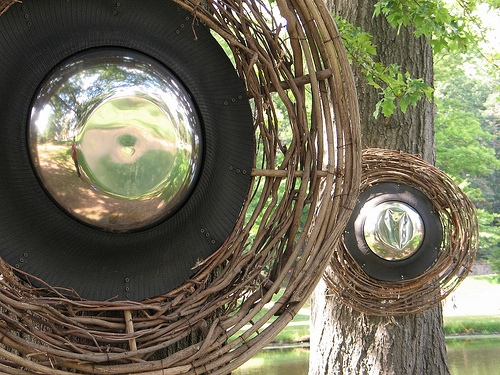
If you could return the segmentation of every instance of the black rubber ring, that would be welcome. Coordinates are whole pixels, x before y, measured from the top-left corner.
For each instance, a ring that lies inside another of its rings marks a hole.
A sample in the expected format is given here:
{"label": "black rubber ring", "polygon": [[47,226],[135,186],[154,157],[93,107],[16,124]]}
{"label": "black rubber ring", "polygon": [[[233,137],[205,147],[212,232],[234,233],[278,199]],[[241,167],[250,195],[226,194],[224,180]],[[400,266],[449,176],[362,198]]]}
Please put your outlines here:
{"label": "black rubber ring", "polygon": [[[98,0],[73,1],[47,0],[26,0],[21,4],[14,4],[0,19],[0,256],[9,263],[53,286],[73,290],[81,297],[93,300],[122,299],[141,300],[163,294],[180,285],[195,272],[193,268],[198,261],[207,257],[219,248],[233,230],[249,191],[254,154],[253,120],[245,88],[225,53],[206,27],[195,20],[191,14],[169,0],[120,1],[120,8],[114,2]],[[47,195],[39,183],[31,166],[27,145],[27,123],[34,94],[42,81],[54,67],[77,53],[103,47],[127,48],[147,55],[162,63],[180,79],[191,94],[197,107],[204,131],[204,161],[199,180],[189,199],[177,213],[157,226],[135,233],[118,234],[91,228],[75,220],[61,210]],[[29,25],[24,15],[29,14]]]}
{"label": "black rubber ring", "polygon": [[[347,249],[352,256],[368,275],[378,280],[389,281],[398,281],[415,278],[424,273],[439,258],[443,234],[441,221],[430,199],[417,189],[403,184],[384,182],[372,186],[366,189],[359,195],[358,200],[344,233],[344,242]],[[401,202],[407,204],[420,214],[424,227],[424,235],[421,245],[413,255],[403,260],[387,260],[376,255],[367,244],[364,235],[364,224],[367,217],[370,213],[369,207],[373,207],[384,202]]]}

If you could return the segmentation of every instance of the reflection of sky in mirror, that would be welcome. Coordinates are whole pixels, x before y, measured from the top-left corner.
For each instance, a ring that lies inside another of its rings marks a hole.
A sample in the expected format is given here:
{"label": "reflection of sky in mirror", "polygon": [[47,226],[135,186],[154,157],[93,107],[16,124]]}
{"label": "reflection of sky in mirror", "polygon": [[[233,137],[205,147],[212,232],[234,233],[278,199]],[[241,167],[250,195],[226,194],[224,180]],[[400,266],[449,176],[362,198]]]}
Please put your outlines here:
{"label": "reflection of sky in mirror", "polygon": [[40,110],[35,110],[35,113],[37,113],[38,117],[35,122],[35,124],[38,130],[38,134],[44,134],[47,128],[50,118],[53,114],[53,112],[51,106],[46,105]]}

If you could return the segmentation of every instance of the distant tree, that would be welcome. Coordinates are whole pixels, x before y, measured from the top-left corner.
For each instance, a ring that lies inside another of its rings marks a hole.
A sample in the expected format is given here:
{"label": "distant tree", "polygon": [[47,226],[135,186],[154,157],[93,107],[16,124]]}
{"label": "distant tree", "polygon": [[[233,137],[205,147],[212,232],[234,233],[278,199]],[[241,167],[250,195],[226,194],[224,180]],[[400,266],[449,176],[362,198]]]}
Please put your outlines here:
{"label": "distant tree", "polygon": [[435,60],[436,84],[435,98],[438,108],[435,123],[437,158],[436,165],[454,178],[461,185],[478,209],[480,232],[477,258],[491,263],[495,269],[500,270],[500,192],[498,187],[500,167],[500,145],[499,138],[500,116],[500,82],[495,75],[491,76],[485,68],[485,58],[476,51],[461,55],[439,54]]}
{"label": "distant tree", "polygon": [[498,160],[494,146],[497,140],[498,136],[488,128],[483,114],[486,108],[485,103],[492,91],[492,84],[477,78],[467,76],[464,66],[464,62],[460,56],[447,54],[438,56],[435,63],[436,79],[436,85],[435,100],[438,107],[435,123],[437,157],[436,165],[452,176],[463,179],[482,176],[491,175],[495,170],[500,168],[500,160]]}

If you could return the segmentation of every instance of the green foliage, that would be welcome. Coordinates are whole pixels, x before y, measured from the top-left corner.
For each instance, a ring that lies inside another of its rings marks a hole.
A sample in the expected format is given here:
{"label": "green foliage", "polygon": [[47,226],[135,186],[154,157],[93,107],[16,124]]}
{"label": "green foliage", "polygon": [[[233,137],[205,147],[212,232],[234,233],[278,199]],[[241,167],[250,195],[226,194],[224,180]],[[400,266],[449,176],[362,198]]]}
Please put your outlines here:
{"label": "green foliage", "polygon": [[[489,262],[495,270],[500,270],[500,213],[479,208],[478,207],[477,213],[479,228],[478,248],[476,258]],[[488,206],[488,205],[481,189],[472,187],[469,181],[465,178],[460,185],[461,188],[465,193],[477,207],[483,205]]]}
{"label": "green foliage", "polygon": [[486,281],[488,283],[492,285],[495,285],[500,284],[500,279],[498,274],[491,274],[487,275],[484,275],[472,276],[474,280],[482,281]]}
{"label": "green foliage", "polygon": [[473,0],[463,0],[454,8],[447,7],[445,2],[433,0],[381,0],[375,5],[374,16],[384,15],[387,19],[390,25],[396,28],[403,26],[410,26],[414,27],[414,33],[416,37],[424,36],[430,38],[430,42],[436,52],[446,49],[450,51],[466,51],[468,47],[475,44],[479,38],[478,32],[479,28],[473,26],[480,24],[479,20],[473,16],[472,12],[476,7],[476,2]]}
{"label": "green foliage", "polygon": [[[431,101],[433,89],[420,78],[413,78],[407,71],[403,76],[398,65],[392,64],[384,69],[379,76],[386,85],[385,87],[373,85],[375,87],[380,89],[382,94],[382,99],[377,103],[374,115],[376,117],[381,113],[386,117],[392,115],[396,109],[398,104],[402,112],[406,113],[408,106],[416,104],[424,95]],[[368,80],[372,77],[367,77]]]}
{"label": "green foliage", "polygon": [[440,55],[435,61],[435,74],[436,84],[435,99],[437,106],[437,113],[435,119],[437,166],[456,178],[476,177],[493,173],[496,169],[500,169],[500,163],[493,145],[497,143],[497,136],[488,125],[484,116],[485,104],[493,88],[492,83],[474,77],[470,77],[464,68],[465,56]]}
{"label": "green foliage", "polygon": [[500,124],[500,113],[496,113],[494,107],[496,103],[492,98],[492,94],[497,86],[496,82],[477,75],[473,62],[480,61],[475,55],[439,54],[435,60],[435,75],[436,83],[435,98],[437,109],[435,121],[436,157],[436,165],[461,183],[461,187],[477,207],[480,233],[479,239],[478,258],[489,260],[495,268],[500,270],[500,244],[500,199],[497,187],[497,172],[500,168],[499,151],[496,146],[499,142],[495,124]]}
{"label": "green foliage", "polygon": [[486,4],[487,2],[491,7],[496,8],[500,8],[500,0],[486,0]]}
{"label": "green foliage", "polygon": [[489,260],[492,265],[495,269],[500,269],[500,214],[490,213],[484,210],[478,210],[479,232],[480,232],[479,241],[479,245],[477,257],[478,259]]}
{"label": "green foliage", "polygon": [[[381,0],[374,6],[374,17],[383,15],[392,27],[396,28],[407,27],[413,27],[415,37],[427,37],[436,54],[442,51],[456,53],[462,53],[471,50],[479,51],[479,44],[485,37],[485,30],[475,12],[478,4],[475,0],[465,0],[445,2],[437,0]],[[415,104],[425,96],[431,100],[433,89],[420,78],[411,76],[408,72],[402,72],[399,66],[395,64],[386,66],[376,60],[376,48],[372,43],[372,36],[342,19],[336,18],[337,23],[352,64],[360,68],[369,85],[379,90],[381,99],[376,106],[374,116],[377,117],[381,114],[386,117],[391,116],[398,107],[404,114],[408,107]],[[488,61],[492,74],[498,74],[498,64],[494,63],[500,59],[499,53],[487,49],[480,52]],[[488,0],[491,7],[498,7],[499,0]]]}
{"label": "green foliage", "polygon": [[386,117],[391,116],[398,107],[404,114],[410,105],[415,105],[425,95],[431,100],[433,89],[420,78],[414,78],[407,72],[403,73],[397,64],[392,64],[387,66],[375,60],[376,52],[376,48],[372,43],[372,36],[364,32],[359,28],[349,23],[345,20],[337,18],[337,24],[349,57],[352,64],[359,67],[368,84],[380,91],[381,100],[377,104],[373,117],[378,117],[380,113]]}
{"label": "green foliage", "polygon": [[436,151],[437,157],[436,164],[442,169],[451,175],[463,178],[474,176],[489,174],[500,167],[500,162],[495,155],[495,150],[486,144],[494,137],[482,129],[478,120],[465,111],[459,108],[452,108],[448,111],[438,111],[436,118]]}

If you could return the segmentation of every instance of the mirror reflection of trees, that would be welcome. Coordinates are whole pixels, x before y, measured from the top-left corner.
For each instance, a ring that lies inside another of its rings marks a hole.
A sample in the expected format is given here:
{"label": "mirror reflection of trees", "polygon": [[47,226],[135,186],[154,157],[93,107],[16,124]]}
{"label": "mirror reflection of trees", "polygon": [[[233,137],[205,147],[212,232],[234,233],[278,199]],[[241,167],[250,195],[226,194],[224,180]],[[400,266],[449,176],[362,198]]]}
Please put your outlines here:
{"label": "mirror reflection of trees", "polygon": [[[192,189],[201,166],[202,131],[193,101],[182,85],[164,66],[142,55],[104,52],[83,54],[55,69],[42,86],[33,104],[30,126],[30,149],[37,172],[44,186],[60,205],[71,214],[88,223],[112,230],[126,230],[142,227],[165,217],[183,203]],[[84,191],[75,188],[74,184],[85,186]]]}

